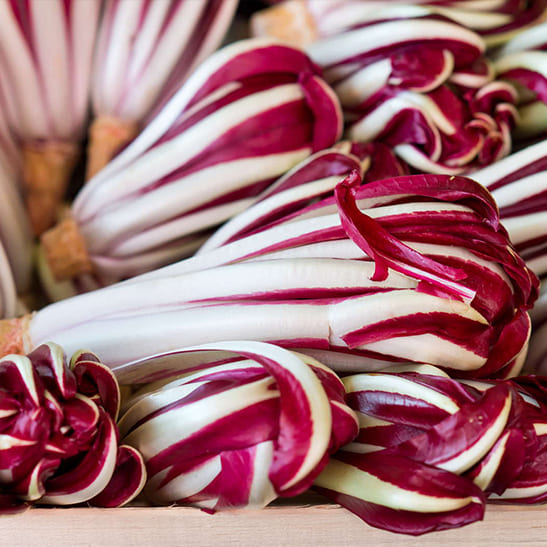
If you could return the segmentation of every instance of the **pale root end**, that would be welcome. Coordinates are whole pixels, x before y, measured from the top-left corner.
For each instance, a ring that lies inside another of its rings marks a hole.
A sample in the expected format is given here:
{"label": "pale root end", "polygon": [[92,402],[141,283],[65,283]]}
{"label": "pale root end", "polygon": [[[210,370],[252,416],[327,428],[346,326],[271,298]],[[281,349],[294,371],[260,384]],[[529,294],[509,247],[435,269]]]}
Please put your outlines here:
{"label": "pale root end", "polygon": [[44,233],[41,238],[42,249],[52,274],[57,281],[67,280],[85,273],[91,273],[93,269],[91,261],[88,254],[85,242],[74,219],[68,214],[53,228]]}
{"label": "pale root end", "polygon": [[62,142],[44,142],[23,145],[23,179],[26,195],[26,205],[31,225],[35,235],[39,235],[55,223],[59,208],[64,198],[70,178],[79,156],[78,146],[74,143]]}
{"label": "pale root end", "polygon": [[98,116],[92,123],[89,130],[89,141],[87,153],[86,181],[90,179],[108,163],[124,145],[134,139],[138,132],[138,123],[131,121],[125,121],[109,116]]}
{"label": "pale root end", "polygon": [[256,37],[272,37],[294,46],[303,47],[313,42],[317,39],[318,35],[317,29],[313,18],[308,9],[307,4],[304,0],[290,0],[255,13],[251,18],[250,23],[251,34]]}
{"label": "pale root end", "polygon": [[32,349],[31,346],[29,332],[29,326],[32,315],[30,313],[18,318],[0,320],[0,358],[9,354],[26,354]]}

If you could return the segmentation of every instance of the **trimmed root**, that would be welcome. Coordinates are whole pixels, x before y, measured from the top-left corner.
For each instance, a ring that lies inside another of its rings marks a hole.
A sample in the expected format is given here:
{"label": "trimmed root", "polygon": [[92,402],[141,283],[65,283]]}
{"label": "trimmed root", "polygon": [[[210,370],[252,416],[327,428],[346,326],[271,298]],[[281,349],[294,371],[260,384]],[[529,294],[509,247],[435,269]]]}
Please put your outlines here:
{"label": "trimmed root", "polygon": [[77,144],[65,142],[42,142],[23,145],[23,179],[26,195],[26,205],[31,225],[35,235],[40,235],[55,223],[59,209],[64,198],[70,178],[79,156]]}
{"label": "trimmed root", "polygon": [[19,318],[0,320],[0,358],[9,354],[25,354],[32,350],[29,337],[29,324],[33,314],[27,314]]}
{"label": "trimmed root", "polygon": [[128,143],[135,138],[138,132],[138,123],[130,121],[125,121],[109,116],[98,116],[92,123],[89,130],[89,142],[87,152],[86,180],[90,179],[99,171]]}
{"label": "trimmed root", "polygon": [[82,236],[76,223],[72,216],[66,215],[55,227],[50,229],[42,235],[41,240],[42,247],[46,260],[54,278],[58,281],[71,279],[79,275],[92,272],[93,267],[86,248],[86,243]]}
{"label": "trimmed root", "polygon": [[265,36],[279,39],[286,43],[298,47],[303,47],[308,45],[317,39],[318,35],[315,23],[311,15],[308,10],[306,3],[302,0],[290,0],[260,11],[254,14],[251,19],[251,32],[253,36],[260,37]]}

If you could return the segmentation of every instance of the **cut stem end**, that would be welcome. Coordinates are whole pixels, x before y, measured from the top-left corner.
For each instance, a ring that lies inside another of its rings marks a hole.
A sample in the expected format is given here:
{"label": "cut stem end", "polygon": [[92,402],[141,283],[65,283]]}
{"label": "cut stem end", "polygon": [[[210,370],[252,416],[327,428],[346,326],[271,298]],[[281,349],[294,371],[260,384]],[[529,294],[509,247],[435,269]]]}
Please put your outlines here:
{"label": "cut stem end", "polygon": [[306,3],[302,0],[290,0],[260,11],[253,15],[250,22],[251,30],[251,34],[256,37],[269,37],[276,38],[284,42],[297,47],[303,47],[308,45],[316,40],[318,36],[318,32],[313,18],[309,11]]}
{"label": "cut stem end", "polygon": [[126,121],[109,116],[98,116],[92,123],[89,130],[89,141],[87,153],[86,181],[90,179],[106,165],[120,150],[124,146],[129,142],[134,139],[138,132],[138,123],[131,121]]}
{"label": "cut stem end", "polygon": [[58,281],[71,279],[79,275],[93,272],[93,267],[87,249],[85,241],[82,236],[76,223],[72,216],[67,215],[53,228],[44,233],[41,238],[41,244],[47,262],[54,278]]}
{"label": "cut stem end", "polygon": [[64,198],[70,178],[79,156],[77,144],[65,142],[44,142],[23,145],[23,180],[25,187],[27,209],[34,234],[38,236],[54,224],[61,204]]}
{"label": "cut stem end", "polygon": [[33,314],[29,313],[21,317],[13,319],[8,319],[0,320],[0,358],[9,354],[27,354],[31,349],[29,334],[29,324]]}

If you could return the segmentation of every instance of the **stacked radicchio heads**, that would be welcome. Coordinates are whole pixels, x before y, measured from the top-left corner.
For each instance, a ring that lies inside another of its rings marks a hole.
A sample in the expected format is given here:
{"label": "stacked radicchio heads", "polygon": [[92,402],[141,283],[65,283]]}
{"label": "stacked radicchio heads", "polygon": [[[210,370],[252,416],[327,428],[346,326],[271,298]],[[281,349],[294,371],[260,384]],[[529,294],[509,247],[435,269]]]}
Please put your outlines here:
{"label": "stacked radicchio heads", "polygon": [[334,456],[315,483],[318,490],[373,525],[392,531],[416,535],[459,526],[482,519],[485,502],[537,503],[547,500],[547,403],[545,378],[529,376],[503,381],[461,381],[450,378],[438,368],[425,365],[344,377],[348,403],[359,415],[360,429],[358,437]]}
{"label": "stacked radicchio heads", "polygon": [[[297,49],[268,40],[245,40],[230,45],[212,55],[200,66],[139,136],[104,169],[85,185],[71,206],[71,216],[42,238],[47,255],[57,280],[91,272],[99,285],[127,278],[177,260],[194,252],[215,227],[244,209],[275,179],[311,154],[334,144],[340,138],[342,122],[338,101],[308,57]],[[80,233],[73,248],[65,247],[68,233]]]}
{"label": "stacked radicchio heads", "polygon": [[8,124],[22,147],[23,163],[22,167],[28,213],[35,233],[40,234],[54,223],[59,203],[63,198],[79,154],[79,147],[85,130],[88,108],[88,93],[94,44],[102,1],[56,0],[30,0],[25,2],[9,1],[0,2],[0,103]]}
{"label": "stacked radicchio heads", "polygon": [[91,97],[95,119],[90,128],[90,143],[88,148],[87,173],[89,178],[102,168],[147,122],[151,112],[158,109],[205,58],[218,48],[230,24],[237,5],[237,0],[175,0],[150,2],[146,0],[105,0],[103,16],[98,31],[97,46],[93,61]]}
{"label": "stacked radicchio heads", "polygon": [[196,505],[210,511],[248,507],[261,508],[277,497],[295,496],[309,488],[314,479],[325,466],[329,455],[354,438],[358,432],[357,418],[344,402],[345,391],[342,382],[331,370],[309,357],[265,343],[228,341],[174,351],[135,362],[116,369],[116,375],[125,383],[137,384],[151,381],[129,399],[120,422],[120,431],[125,442],[141,451],[146,462],[149,479],[144,491],[145,497],[155,504],[183,503]]}
{"label": "stacked radicchio heads", "polygon": [[19,320],[19,333],[5,331],[6,340],[19,337],[19,342],[30,348],[51,339],[70,349],[87,342],[109,366],[179,347],[236,338],[274,342],[288,348],[297,348],[337,370],[370,371],[398,362],[424,362],[478,377],[515,375],[522,367],[531,325],[527,312],[537,297],[538,280],[511,246],[491,196],[482,186],[467,178],[443,175],[413,175],[394,177],[361,185],[361,174],[355,168],[330,194],[317,201],[317,184],[301,185],[270,196],[277,208],[260,212],[262,200],[250,209],[251,214],[225,244],[175,264],[115,285],[55,303]]}
{"label": "stacked radicchio heads", "polygon": [[73,355],[69,369],[62,348],[50,342],[37,348],[27,356],[7,355],[0,361],[0,393],[2,446],[0,450],[0,513],[18,512],[33,503],[63,505],[85,503],[105,507],[115,507],[127,503],[139,493],[145,483],[145,469],[140,454],[131,447],[119,444],[116,422],[119,406],[119,387],[111,371],[99,362],[98,358],[90,352],[82,351]]}

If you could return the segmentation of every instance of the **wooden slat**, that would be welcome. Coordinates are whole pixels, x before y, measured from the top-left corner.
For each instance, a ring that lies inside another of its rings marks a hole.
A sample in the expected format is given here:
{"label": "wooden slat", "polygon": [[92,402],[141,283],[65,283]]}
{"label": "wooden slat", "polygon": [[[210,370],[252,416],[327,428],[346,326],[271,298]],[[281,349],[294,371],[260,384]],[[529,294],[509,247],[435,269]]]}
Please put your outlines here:
{"label": "wooden slat", "polygon": [[458,529],[430,534],[415,538],[385,532],[369,527],[353,515],[336,505],[321,504],[309,506],[276,506],[254,511],[235,511],[210,515],[196,509],[180,507],[161,508],[133,507],[118,509],[77,508],[53,509],[30,509],[26,514],[0,518],[0,545],[34,547],[123,546],[127,545],[168,546],[213,546],[218,547],[248,545],[259,547],[279,547],[284,545],[343,546],[356,546],[367,545],[375,547],[402,545],[406,547],[419,546],[510,546],[520,545],[528,547],[547,544],[547,509],[540,507],[489,506],[484,521]]}

